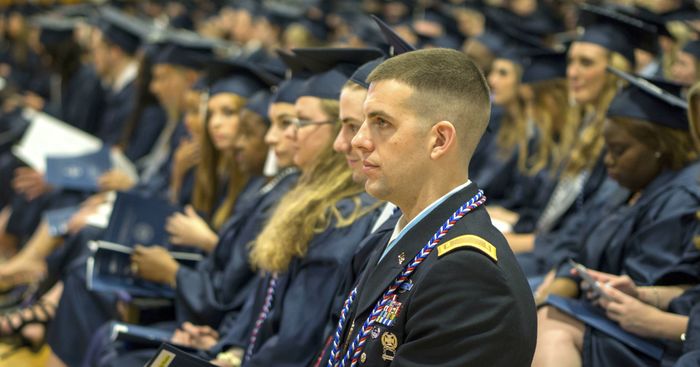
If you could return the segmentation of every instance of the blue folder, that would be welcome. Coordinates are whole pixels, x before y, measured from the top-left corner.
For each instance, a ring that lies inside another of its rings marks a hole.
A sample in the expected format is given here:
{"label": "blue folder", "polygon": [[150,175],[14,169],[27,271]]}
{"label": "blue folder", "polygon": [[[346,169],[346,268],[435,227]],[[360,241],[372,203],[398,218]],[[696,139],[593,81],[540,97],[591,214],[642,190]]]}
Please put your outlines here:
{"label": "blue folder", "polygon": [[603,309],[583,300],[566,298],[550,295],[547,299],[547,303],[563,312],[592,327],[613,337],[628,346],[657,360],[661,360],[664,352],[664,347],[659,341],[643,338],[628,332],[623,329],[615,322],[606,317]]}
{"label": "blue folder", "polygon": [[169,344],[165,343],[161,345],[158,351],[151,360],[147,363],[145,367],[214,367],[214,365],[198,357],[183,351]]}
{"label": "blue folder", "polygon": [[84,191],[98,191],[98,181],[99,177],[112,168],[112,164],[110,155],[110,151],[108,147],[104,147],[96,152],[79,156],[67,157],[46,157],[46,171],[45,176],[48,183],[54,186],[69,189]]}
{"label": "blue folder", "polygon": [[[112,341],[121,341],[141,347],[150,347],[157,348],[164,343],[170,343],[173,333],[172,331],[156,327],[139,325],[119,322],[112,322],[110,337]],[[185,346],[174,344],[178,348],[189,353],[197,353],[197,349]]]}
{"label": "blue folder", "polygon": [[66,234],[68,230],[68,223],[74,214],[79,210],[80,206],[71,206],[63,208],[48,210],[44,213],[44,217],[46,220],[49,228],[49,232],[50,236],[55,237],[62,236]]}
{"label": "blue folder", "polygon": [[[87,261],[86,275],[87,287],[92,291],[116,293],[127,299],[133,297],[160,298],[174,299],[175,295],[174,289],[167,285],[148,281],[135,276],[131,271],[131,255],[133,251],[133,247],[102,241],[91,241],[89,244],[92,254]],[[170,254],[179,262],[185,266],[193,267],[203,258],[201,254],[184,252],[171,252]]]}
{"label": "blue folder", "polygon": [[166,219],[179,210],[166,201],[158,198],[147,197],[133,192],[119,192],[116,198],[107,228],[101,240],[128,246],[132,246],[136,244],[141,244],[145,245],[156,244],[164,246],[168,246],[168,235],[165,230]]}

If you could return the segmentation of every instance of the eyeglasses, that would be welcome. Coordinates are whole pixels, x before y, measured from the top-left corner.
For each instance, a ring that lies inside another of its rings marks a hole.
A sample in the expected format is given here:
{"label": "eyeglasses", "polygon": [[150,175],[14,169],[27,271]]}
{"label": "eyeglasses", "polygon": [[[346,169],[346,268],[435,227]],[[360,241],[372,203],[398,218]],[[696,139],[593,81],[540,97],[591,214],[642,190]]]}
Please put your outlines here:
{"label": "eyeglasses", "polygon": [[305,119],[301,119],[294,117],[289,117],[284,120],[285,124],[293,126],[295,131],[307,126],[315,125],[332,124],[336,122],[332,120],[322,121],[313,121]]}

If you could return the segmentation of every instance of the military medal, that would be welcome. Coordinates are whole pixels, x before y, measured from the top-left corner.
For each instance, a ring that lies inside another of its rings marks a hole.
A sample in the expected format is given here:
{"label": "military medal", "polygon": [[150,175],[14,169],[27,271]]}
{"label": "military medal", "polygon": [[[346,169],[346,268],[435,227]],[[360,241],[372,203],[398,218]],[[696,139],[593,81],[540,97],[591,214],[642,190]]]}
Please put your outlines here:
{"label": "military medal", "polygon": [[398,344],[398,340],[395,334],[389,332],[385,332],[381,338],[381,342],[383,350],[382,355],[382,359],[386,361],[393,361],[394,357]]}
{"label": "military medal", "polygon": [[402,303],[397,301],[395,295],[392,300],[385,305],[382,311],[379,316],[376,320],[376,322],[385,326],[390,327],[394,325],[396,317],[397,317],[401,308]]}
{"label": "military medal", "polygon": [[[344,304],[332,343],[332,348],[327,365],[329,367],[346,366],[355,367],[360,360],[363,347],[375,326],[374,325],[381,316],[385,321],[396,317],[401,307],[401,303],[396,304],[396,294],[403,284],[408,282],[410,277],[460,219],[483,204],[487,200],[481,189],[477,194],[464,204],[454,213],[448,219],[436,232],[428,242],[421,250],[404,268],[401,274],[397,276],[378,301],[372,310],[369,316],[355,337],[344,355],[341,355],[340,340],[346,322],[346,318],[351,306],[356,299],[358,291],[357,287],[353,289]],[[384,351],[383,358],[389,358],[393,360],[398,342],[395,335],[387,332],[386,341],[382,338],[382,343]],[[394,349],[387,348],[392,345]]]}
{"label": "military medal", "polygon": [[371,332],[371,337],[374,339],[378,338],[380,334],[380,330],[379,327],[374,327]]}

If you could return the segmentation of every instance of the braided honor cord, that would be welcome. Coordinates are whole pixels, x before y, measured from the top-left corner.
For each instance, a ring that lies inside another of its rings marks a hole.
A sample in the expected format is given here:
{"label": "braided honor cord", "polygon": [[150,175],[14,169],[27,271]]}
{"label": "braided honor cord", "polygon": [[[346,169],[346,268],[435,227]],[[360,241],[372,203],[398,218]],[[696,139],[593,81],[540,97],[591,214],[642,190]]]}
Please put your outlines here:
{"label": "braided honor cord", "polygon": [[357,295],[357,288],[353,289],[344,305],[332,344],[332,348],[327,367],[345,367],[349,362],[350,367],[356,367],[361,352],[373,326],[384,308],[402,284],[407,282],[418,266],[429,256],[432,251],[461,218],[483,204],[487,200],[481,189],[477,194],[459,208],[439,229],[430,240],[396,278],[380,299],[359,331],[341,361],[339,346],[341,335],[346,322],[348,313]]}
{"label": "braided honor cord", "polygon": [[263,323],[267,318],[270,312],[277,282],[277,274],[273,273],[269,282],[268,288],[266,292],[266,296],[264,300],[262,309],[255,323],[250,335],[249,343],[244,356],[244,361],[248,361],[252,357],[255,344],[256,343],[258,334]]}

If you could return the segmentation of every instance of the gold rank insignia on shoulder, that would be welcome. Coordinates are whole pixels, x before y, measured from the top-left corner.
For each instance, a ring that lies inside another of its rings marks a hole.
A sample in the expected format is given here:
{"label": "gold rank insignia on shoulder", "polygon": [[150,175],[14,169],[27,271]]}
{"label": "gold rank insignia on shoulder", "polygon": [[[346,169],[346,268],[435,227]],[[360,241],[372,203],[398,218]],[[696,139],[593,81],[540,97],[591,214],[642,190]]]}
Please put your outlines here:
{"label": "gold rank insignia on shoulder", "polygon": [[491,243],[480,237],[475,235],[464,235],[453,239],[437,247],[438,257],[441,257],[459,248],[471,248],[476,249],[488,256],[494,261],[497,261],[497,252],[495,247]]}

